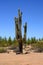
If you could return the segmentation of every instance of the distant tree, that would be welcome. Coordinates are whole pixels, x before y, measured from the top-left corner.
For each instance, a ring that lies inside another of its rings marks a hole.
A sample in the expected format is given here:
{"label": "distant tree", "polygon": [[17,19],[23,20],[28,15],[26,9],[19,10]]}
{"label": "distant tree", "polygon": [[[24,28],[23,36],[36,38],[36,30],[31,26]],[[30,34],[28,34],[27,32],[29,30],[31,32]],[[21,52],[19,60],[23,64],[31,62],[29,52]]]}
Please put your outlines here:
{"label": "distant tree", "polygon": [[12,40],[10,36],[8,39],[8,45],[12,45]]}
{"label": "distant tree", "polygon": [[40,41],[41,41],[40,37],[39,40]]}
{"label": "distant tree", "polygon": [[35,37],[33,38],[31,38],[31,44],[34,43],[38,42],[37,41]]}
{"label": "distant tree", "polygon": [[18,46],[18,41],[14,38],[12,43],[13,47],[14,47]]}
{"label": "distant tree", "polygon": [[43,41],[43,38],[40,40]]}
{"label": "distant tree", "polygon": [[2,46],[5,46],[3,47],[7,46],[7,38],[6,37],[1,39],[3,40],[1,42]]}
{"label": "distant tree", "polygon": [[6,37],[4,38],[5,46],[8,46],[7,38]]}
{"label": "distant tree", "polygon": [[0,37],[0,46],[2,46],[2,37]]}
{"label": "distant tree", "polygon": [[27,44],[30,44],[31,42],[31,41],[28,37]]}

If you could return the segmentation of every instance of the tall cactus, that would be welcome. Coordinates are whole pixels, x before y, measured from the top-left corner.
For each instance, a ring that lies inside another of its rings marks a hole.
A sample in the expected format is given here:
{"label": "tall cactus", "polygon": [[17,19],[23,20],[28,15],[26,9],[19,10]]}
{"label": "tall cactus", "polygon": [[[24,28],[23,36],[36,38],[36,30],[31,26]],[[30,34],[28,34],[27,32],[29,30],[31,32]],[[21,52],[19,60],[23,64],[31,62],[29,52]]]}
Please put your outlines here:
{"label": "tall cactus", "polygon": [[16,39],[20,38],[19,37],[19,33],[18,22],[18,18],[15,17],[15,25],[16,35]]}
{"label": "tall cactus", "polygon": [[[21,29],[22,25],[22,11],[21,13],[19,8],[18,13],[18,18],[15,17],[15,25],[16,33],[15,31],[16,35],[16,38],[18,42],[19,46],[19,51],[21,54],[23,50],[22,39],[22,33]],[[27,27],[27,23],[25,23],[24,28],[24,43],[26,43],[26,37]]]}
{"label": "tall cactus", "polygon": [[18,42],[19,46],[19,52],[22,53],[22,34],[21,30],[22,20],[22,12],[21,14],[20,10],[18,10],[18,18],[15,17],[15,22],[16,34],[16,38]]}
{"label": "tall cactus", "polygon": [[26,47],[26,39],[27,27],[27,23],[25,23],[24,28],[24,43]]}
{"label": "tall cactus", "polygon": [[21,13],[19,8],[18,10],[18,25],[20,33],[21,38],[22,36],[21,28],[22,24],[22,11]]}

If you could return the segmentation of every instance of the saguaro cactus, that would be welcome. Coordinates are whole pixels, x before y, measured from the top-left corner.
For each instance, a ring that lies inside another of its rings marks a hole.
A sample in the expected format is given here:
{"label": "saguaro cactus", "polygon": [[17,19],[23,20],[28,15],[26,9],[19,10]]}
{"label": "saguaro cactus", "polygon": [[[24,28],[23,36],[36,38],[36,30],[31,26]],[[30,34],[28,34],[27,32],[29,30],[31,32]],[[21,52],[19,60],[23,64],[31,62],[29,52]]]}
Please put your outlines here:
{"label": "saguaro cactus", "polygon": [[15,27],[16,35],[16,39],[18,39],[18,32],[19,34],[18,29],[19,31],[18,26],[18,18],[15,17]]}
{"label": "saguaro cactus", "polygon": [[18,10],[18,18],[15,17],[15,22],[16,34],[16,38],[18,42],[19,46],[19,52],[22,53],[22,34],[21,30],[22,20],[22,12],[21,14],[20,10]]}
{"label": "saguaro cactus", "polygon": [[[19,47],[19,51],[21,54],[23,50],[22,39],[22,33],[21,29],[22,25],[22,11],[21,13],[19,8],[18,13],[18,18],[15,17],[15,25],[16,33],[15,31],[16,35],[16,40],[18,41]],[[27,27],[27,23],[25,23],[24,30],[24,40],[25,42],[23,43],[26,43],[26,37]]]}
{"label": "saguaro cactus", "polygon": [[25,23],[24,28],[24,43],[26,47],[26,39],[27,27],[27,23]]}
{"label": "saguaro cactus", "polygon": [[19,37],[18,41],[19,45],[19,50],[21,54],[22,52],[22,34],[21,30],[22,22],[22,11],[21,13],[19,8],[18,13],[18,21],[19,33]]}
{"label": "saguaro cactus", "polygon": [[22,36],[21,28],[22,24],[22,11],[21,13],[19,8],[18,13],[18,25],[19,29],[20,33],[19,31],[21,38]]}

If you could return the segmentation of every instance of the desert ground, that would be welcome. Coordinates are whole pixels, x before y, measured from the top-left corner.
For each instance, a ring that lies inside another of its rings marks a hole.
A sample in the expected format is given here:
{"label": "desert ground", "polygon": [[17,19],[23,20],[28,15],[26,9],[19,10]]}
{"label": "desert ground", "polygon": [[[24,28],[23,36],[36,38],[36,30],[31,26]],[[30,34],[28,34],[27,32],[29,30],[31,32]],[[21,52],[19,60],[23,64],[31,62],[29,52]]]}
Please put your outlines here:
{"label": "desert ground", "polygon": [[36,53],[32,52],[27,54],[20,54],[16,55],[16,53],[12,52],[8,53],[10,54],[6,53],[0,53],[0,65],[43,65],[43,53]]}

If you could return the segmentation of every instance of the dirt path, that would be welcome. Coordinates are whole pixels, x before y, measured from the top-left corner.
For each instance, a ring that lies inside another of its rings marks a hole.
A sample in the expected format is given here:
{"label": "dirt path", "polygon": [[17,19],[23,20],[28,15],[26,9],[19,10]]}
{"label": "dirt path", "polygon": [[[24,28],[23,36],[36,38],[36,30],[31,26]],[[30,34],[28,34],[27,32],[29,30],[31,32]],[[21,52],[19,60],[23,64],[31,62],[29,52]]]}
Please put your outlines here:
{"label": "dirt path", "polygon": [[43,53],[31,53],[24,55],[26,54],[22,54],[16,55],[16,54],[12,52],[11,54],[11,51],[8,55],[8,53],[3,53],[1,54],[0,52],[0,65],[43,65]]}

